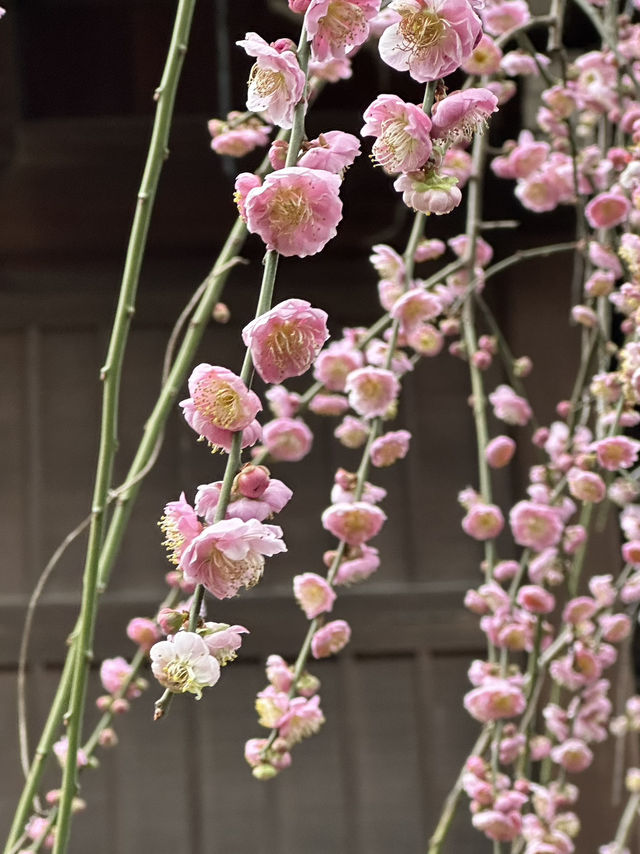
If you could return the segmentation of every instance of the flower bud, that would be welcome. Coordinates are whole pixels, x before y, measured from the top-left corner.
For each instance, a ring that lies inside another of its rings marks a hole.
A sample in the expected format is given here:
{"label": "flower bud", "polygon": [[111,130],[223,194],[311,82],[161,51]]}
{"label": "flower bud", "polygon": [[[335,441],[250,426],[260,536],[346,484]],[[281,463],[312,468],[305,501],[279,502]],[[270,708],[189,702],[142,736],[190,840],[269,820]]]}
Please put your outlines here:
{"label": "flower bud", "polygon": [[261,497],[269,485],[270,480],[269,471],[266,467],[260,465],[256,466],[248,462],[241,470],[234,480],[233,488],[246,498],[257,499]]}
{"label": "flower bud", "polygon": [[231,316],[230,311],[227,305],[223,302],[219,302],[215,304],[212,312],[212,316],[215,321],[219,323],[225,324],[229,321]]}

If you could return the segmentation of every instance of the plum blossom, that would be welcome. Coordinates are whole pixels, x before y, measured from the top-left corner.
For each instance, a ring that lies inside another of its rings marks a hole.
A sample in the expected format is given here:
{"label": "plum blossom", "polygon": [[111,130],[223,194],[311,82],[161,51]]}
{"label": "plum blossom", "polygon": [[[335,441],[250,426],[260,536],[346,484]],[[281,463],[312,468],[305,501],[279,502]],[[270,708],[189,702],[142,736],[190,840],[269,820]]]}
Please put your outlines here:
{"label": "plum blossom", "polygon": [[326,624],[315,632],[311,644],[311,649],[313,657],[317,659],[328,657],[342,650],[350,640],[351,632],[349,624],[343,620],[336,620]]}
{"label": "plum blossom", "polygon": [[354,135],[337,130],[322,133],[317,139],[304,143],[305,152],[298,160],[297,166],[323,170],[340,175],[351,165],[360,153],[360,142]]}
{"label": "plum blossom", "polygon": [[433,171],[427,172],[423,170],[402,174],[394,183],[394,189],[403,194],[403,202],[412,209],[423,213],[441,215],[449,213],[460,204],[462,197],[458,184],[458,178],[445,174],[445,169],[439,174]]}
{"label": "plum blossom", "polygon": [[386,467],[391,465],[399,459],[403,459],[408,452],[411,435],[408,430],[400,430],[398,431],[390,431],[374,440],[370,451],[372,464],[376,467]]}
{"label": "plum blossom", "polygon": [[[248,389],[242,379],[226,368],[202,363],[192,371],[188,381],[189,392],[191,396],[188,402],[193,406],[197,415],[212,427],[233,432],[242,430],[250,425],[262,406],[256,394]],[[188,401],[184,401],[180,404],[185,409]]]}
{"label": "plum blossom", "polygon": [[313,440],[313,433],[301,418],[279,417],[265,424],[263,430],[263,442],[270,455],[274,460],[296,462],[302,459],[310,451]]}
{"label": "plum blossom", "polygon": [[206,644],[209,654],[215,658],[221,667],[234,660],[237,656],[237,651],[242,643],[242,635],[247,634],[248,630],[242,626],[222,623],[206,622],[201,632],[201,636]]}
{"label": "plum blossom", "polygon": [[200,535],[194,539],[181,558],[180,566],[186,578],[201,584],[217,598],[222,599],[235,596],[241,587],[250,588],[258,582],[263,572],[264,558],[287,550],[282,540],[282,530],[276,526],[263,524],[254,519],[245,521],[233,518],[223,520],[206,527]]}
{"label": "plum blossom", "polygon": [[287,257],[293,256],[302,257],[318,253],[336,233],[336,228],[342,217],[342,203],[339,197],[340,177],[324,170],[301,167],[288,167],[267,175],[263,183],[249,190],[244,200],[247,226],[250,232],[258,234],[264,241],[268,250],[274,250]]}
{"label": "plum blossom", "polygon": [[[281,481],[266,474],[261,490],[255,488],[248,494],[247,483],[252,471],[264,469],[247,464],[236,477],[225,515],[226,518],[236,518],[246,521],[252,518],[262,522],[283,509],[292,497],[292,491]],[[198,514],[209,524],[214,523],[222,485],[222,480],[212,483],[199,486],[196,494],[195,507]]]}
{"label": "plum blossom", "polygon": [[468,89],[451,92],[443,99],[433,104],[432,111],[432,135],[434,139],[443,140],[449,144],[457,144],[468,140],[485,125],[489,116],[498,109],[498,99],[490,90],[482,88],[468,88]]}
{"label": "plum blossom", "polygon": [[431,133],[432,122],[420,106],[405,102],[394,94],[380,94],[369,106],[364,113],[365,124],[361,131],[361,135],[377,137],[371,153],[374,158],[388,173],[413,171],[423,166],[429,158],[432,150]]}
{"label": "plum blossom", "polygon": [[489,465],[493,468],[502,468],[510,463],[516,449],[516,442],[508,436],[500,435],[491,440],[487,445],[485,449],[485,457]]}
{"label": "plum blossom", "polygon": [[306,10],[305,25],[311,45],[312,56],[315,61],[324,61],[332,59],[344,59],[347,54],[367,40],[369,33],[369,22],[380,12],[380,0],[311,0]]}
{"label": "plum blossom", "polygon": [[256,57],[256,62],[250,72],[247,103],[247,109],[252,112],[263,113],[268,121],[282,128],[291,128],[295,106],[303,96],[305,84],[305,75],[300,67],[292,44],[269,44],[255,32],[247,32],[245,39],[236,42],[250,56]]}
{"label": "plum blossom", "polygon": [[400,387],[398,379],[393,372],[383,368],[363,367],[352,371],[347,377],[344,389],[349,394],[349,403],[359,416],[371,418],[385,414],[398,395]]}
{"label": "plum blossom", "polygon": [[387,518],[385,513],[375,505],[364,501],[356,501],[354,502],[341,502],[333,504],[324,511],[321,518],[323,527],[339,539],[344,541],[351,546],[360,546],[378,534]]}
{"label": "plum blossom", "polygon": [[517,395],[515,391],[509,386],[503,384],[498,386],[488,397],[494,409],[494,416],[508,424],[523,426],[527,424],[532,414],[531,409],[527,401],[523,398]]}
{"label": "plum blossom", "polygon": [[[334,579],[334,584],[347,586],[365,580],[377,570],[380,564],[378,552],[376,548],[364,544],[356,548],[350,547],[347,551],[347,557],[341,561]],[[328,553],[330,557],[333,553]]]}
{"label": "plum blossom", "polygon": [[415,80],[422,83],[438,79],[451,73],[470,57],[482,34],[482,25],[471,4],[465,0],[393,0],[389,8],[396,13],[396,21],[382,33],[379,43],[380,57],[390,66],[401,71],[408,71]]}
{"label": "plum blossom", "polygon": [[220,666],[217,660],[211,655],[203,638],[195,632],[180,631],[169,640],[161,641],[153,646],[150,651],[152,672],[160,684],[174,693],[194,693],[197,699],[201,698],[203,688],[215,685],[220,675]]}
{"label": "plum blossom", "polygon": [[203,526],[197,517],[196,510],[186,501],[184,491],[178,500],[166,504],[159,525],[165,536],[163,543],[168,552],[168,558],[172,563],[177,564],[182,554],[191,541],[201,532]]}
{"label": "plum blossom", "polygon": [[256,148],[267,145],[272,128],[268,125],[253,117],[252,117],[230,127],[230,123],[239,118],[240,113],[233,111],[228,114],[227,121],[212,118],[208,123],[208,129],[212,138],[211,147],[218,154],[236,157],[241,157],[249,153]]}
{"label": "plum blossom", "polygon": [[514,717],[522,713],[527,705],[522,689],[506,679],[495,677],[487,677],[482,684],[465,695],[464,700],[465,709],[476,719],[484,723],[501,719]]}
{"label": "plum blossom", "polygon": [[245,326],[242,333],[244,343],[249,347],[256,370],[264,381],[270,383],[279,383],[288,378],[301,375],[306,372],[329,336],[326,323],[328,314],[321,309],[313,308],[307,300],[289,299],[280,303]]}
{"label": "plum blossom", "polygon": [[530,547],[540,552],[550,547],[557,545],[561,538],[563,530],[563,524],[558,508],[523,500],[517,503],[511,510],[509,516],[510,523],[515,541],[520,545]]}
{"label": "plum blossom", "polygon": [[321,614],[331,610],[336,597],[336,595],[331,586],[324,578],[314,573],[304,573],[293,578],[294,596],[308,619],[313,619]]}

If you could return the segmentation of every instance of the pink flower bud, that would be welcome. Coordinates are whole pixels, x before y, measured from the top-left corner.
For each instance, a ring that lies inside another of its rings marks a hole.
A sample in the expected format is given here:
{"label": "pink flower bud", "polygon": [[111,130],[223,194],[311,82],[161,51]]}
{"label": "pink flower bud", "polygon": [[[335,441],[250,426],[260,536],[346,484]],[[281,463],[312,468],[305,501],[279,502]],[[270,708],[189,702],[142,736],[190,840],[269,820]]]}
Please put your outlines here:
{"label": "pink flower bud", "polygon": [[342,650],[350,640],[351,632],[349,624],[343,620],[336,620],[326,624],[317,631],[312,638],[311,649],[313,657],[317,659],[328,657]]}
{"label": "pink flower bud", "polygon": [[249,463],[244,466],[234,480],[234,487],[239,493],[245,497],[253,499],[257,499],[261,497],[269,485],[270,481],[269,471],[263,466],[256,466]]}
{"label": "pink flower bud", "polygon": [[497,469],[506,466],[512,459],[516,449],[516,444],[514,440],[504,435],[501,435],[496,437],[487,444],[485,451],[485,457],[489,465],[493,468]]}
{"label": "pink flower bud", "polygon": [[131,620],[126,628],[127,635],[133,642],[138,644],[143,649],[148,652],[152,645],[161,638],[161,633],[156,622],[147,618],[137,617]]}

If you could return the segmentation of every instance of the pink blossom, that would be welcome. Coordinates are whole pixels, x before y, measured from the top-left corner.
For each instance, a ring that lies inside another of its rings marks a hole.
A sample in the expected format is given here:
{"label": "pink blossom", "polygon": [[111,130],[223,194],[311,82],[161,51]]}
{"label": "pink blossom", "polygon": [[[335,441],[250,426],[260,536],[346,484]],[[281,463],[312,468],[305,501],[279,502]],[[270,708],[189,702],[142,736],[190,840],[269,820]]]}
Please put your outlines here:
{"label": "pink blossom", "polygon": [[438,355],[441,351],[444,345],[444,339],[442,333],[434,326],[428,323],[424,323],[407,333],[407,345],[411,347],[414,351],[422,356],[431,357]]}
{"label": "pink blossom", "polygon": [[500,435],[491,440],[487,445],[485,449],[485,457],[489,465],[495,469],[502,468],[510,463],[516,449],[516,442],[508,436]]}
{"label": "pink blossom", "polygon": [[[235,518],[245,521],[255,519],[261,522],[281,511],[292,497],[292,491],[280,480],[268,477],[266,486],[262,492],[254,498],[243,494],[236,486],[232,492],[226,511],[225,518]],[[215,517],[222,485],[222,480],[210,484],[200,485],[197,490],[195,504],[198,515],[204,518],[208,525],[215,521]]]}
{"label": "pink blossom", "polygon": [[[180,402],[185,420],[194,431],[207,440],[214,450],[222,450],[229,452],[233,441],[234,431],[221,428],[212,424],[210,419],[202,415],[197,409],[191,399]],[[262,429],[255,418],[242,432],[241,447],[244,448],[255,444],[261,436]]]}
{"label": "pink blossom", "polygon": [[371,418],[385,414],[398,395],[400,387],[397,377],[390,371],[382,368],[364,367],[351,371],[346,380],[344,390],[348,393],[350,404],[357,414],[366,418]]}
{"label": "pink blossom", "polygon": [[467,711],[476,719],[484,723],[501,719],[514,717],[522,713],[526,706],[524,694],[520,688],[505,679],[496,677],[489,677],[478,687],[467,693],[464,698],[464,705]]}
{"label": "pink blossom", "polygon": [[627,217],[631,209],[631,203],[626,197],[620,194],[608,192],[603,192],[593,198],[587,205],[585,209],[585,215],[592,228],[611,228],[623,222]]}
{"label": "pink blossom", "polygon": [[474,827],[482,832],[490,839],[500,842],[508,842],[514,840],[520,833],[522,821],[520,814],[516,811],[512,811],[507,813],[494,809],[487,809],[474,813],[471,820]]}
{"label": "pink blossom", "polygon": [[306,373],[329,335],[326,323],[328,314],[321,309],[313,308],[306,300],[288,299],[258,317],[245,326],[242,333],[243,341],[250,350],[256,370],[264,381],[270,383],[279,383],[286,379]]}
{"label": "pink blossom", "polygon": [[313,440],[313,434],[307,425],[299,418],[294,419],[282,417],[273,420],[264,425],[263,432],[263,442],[270,455],[274,460],[296,462],[302,459],[310,451]]}
{"label": "pink blossom", "polygon": [[[475,251],[475,263],[485,268],[490,262],[493,256],[493,248],[479,235],[474,243]],[[467,234],[461,234],[457,236],[449,239],[447,243],[456,256],[460,258],[465,258],[470,249],[470,242]],[[479,345],[482,349],[488,349],[494,354],[498,351],[494,344],[489,347],[485,347],[482,342],[490,336],[482,336]]]}
{"label": "pink blossom", "polygon": [[622,555],[624,560],[632,565],[636,568],[640,568],[640,540],[633,540],[622,545]]}
{"label": "pink blossom", "polygon": [[516,543],[539,551],[555,545],[560,541],[563,529],[563,524],[557,508],[524,500],[519,502],[511,509],[509,517],[513,535]]}
{"label": "pink blossom", "polygon": [[339,59],[331,59],[323,62],[315,61],[311,58],[309,62],[309,73],[318,79],[334,83],[351,78],[352,74],[351,62],[349,58]]}
{"label": "pink blossom", "polygon": [[351,632],[349,624],[343,620],[336,620],[326,624],[317,631],[312,638],[311,649],[313,657],[317,659],[328,657],[342,650],[350,640]]}
{"label": "pink blossom", "polygon": [[497,98],[490,90],[482,88],[470,88],[452,92],[441,100],[434,103],[431,111],[433,124],[432,135],[435,139],[441,139],[450,144],[455,144],[470,140],[474,134],[484,127],[489,116],[498,109]]}
{"label": "pink blossom", "polygon": [[495,4],[489,5],[481,9],[481,14],[485,30],[492,35],[500,35],[525,23],[530,19],[530,14],[528,4],[523,0],[504,0]]}
{"label": "pink blossom", "polygon": [[328,507],[322,514],[322,526],[339,539],[344,541],[351,546],[360,546],[378,534],[387,517],[385,513],[375,505],[362,501],[355,502],[341,502]]}
{"label": "pink blossom", "polygon": [[[339,503],[343,502],[352,503],[357,499],[355,493],[357,488],[358,478],[357,473],[350,472],[340,467],[335,473],[334,482],[331,492],[331,499],[332,503]],[[381,487],[375,486],[367,481],[363,486],[361,500],[369,503],[376,504],[383,500],[386,496],[386,490]]]}
{"label": "pink blossom", "polygon": [[393,0],[389,7],[397,13],[396,22],[387,28],[380,38],[379,47],[381,58],[392,67],[401,71],[408,70],[411,76],[419,82],[431,81],[451,73],[470,57],[481,36],[482,26],[470,3],[465,0]]}
{"label": "pink blossom", "polygon": [[552,612],[555,607],[555,597],[548,591],[538,585],[523,585],[518,592],[516,600],[521,607],[532,613],[539,614],[547,614]]}
{"label": "pink blossom", "polygon": [[288,167],[267,175],[262,185],[252,189],[246,194],[245,203],[247,226],[251,233],[257,233],[264,241],[268,250],[274,250],[285,256],[305,257],[319,252],[336,233],[336,228],[342,217],[342,205],[339,195],[340,179],[337,175],[321,170],[302,167]]}
{"label": "pink blossom", "polygon": [[336,595],[331,586],[325,579],[314,573],[304,573],[293,578],[294,596],[308,619],[313,619],[320,614],[331,611]]}
{"label": "pink blossom", "polygon": [[311,0],[288,0],[288,5],[291,10],[297,13],[304,14],[311,2]]}
{"label": "pink blossom", "polygon": [[377,570],[380,564],[378,552],[376,548],[364,544],[356,548],[352,548],[348,550],[347,556],[340,564],[334,579],[334,584],[347,586],[365,580]]}
{"label": "pink blossom", "polygon": [[142,649],[148,652],[152,645],[161,639],[161,634],[157,623],[153,620],[141,617],[135,617],[128,623],[126,631],[128,637]]}
{"label": "pink blossom", "polygon": [[505,54],[500,64],[501,69],[509,76],[525,75],[533,75],[538,76],[540,73],[540,67],[545,68],[550,64],[550,59],[543,54],[536,53],[535,57],[528,53],[522,50],[514,50]]}
{"label": "pink blossom", "polygon": [[199,700],[204,687],[215,685],[220,675],[220,667],[218,661],[211,655],[203,638],[194,632],[180,631],[169,640],[162,641],[154,645],[150,651],[152,671],[159,683],[174,693],[194,693]]}
{"label": "pink blossom", "polygon": [[532,414],[531,409],[527,401],[523,398],[517,395],[511,387],[503,384],[498,386],[488,397],[494,409],[494,413],[495,417],[509,424],[523,426],[527,424]]}
{"label": "pink blossom", "polygon": [[299,158],[297,166],[323,170],[340,175],[347,168],[352,165],[355,159],[360,153],[360,142],[354,135],[337,130],[322,133],[317,139],[305,143],[305,153]]}
{"label": "pink blossom", "polygon": [[557,207],[560,200],[559,188],[554,181],[554,174],[550,171],[538,171],[533,173],[517,185],[515,194],[524,207],[537,213],[541,213],[553,210]]}
{"label": "pink blossom", "polygon": [[325,720],[319,705],[320,697],[317,695],[309,699],[298,697],[290,701],[288,709],[278,722],[279,735],[289,748],[304,738],[316,733]]}
{"label": "pink blossom", "polygon": [[417,246],[414,255],[415,262],[418,263],[436,259],[443,255],[446,249],[446,245],[443,241],[436,238],[426,239],[420,241]]}
{"label": "pink blossom", "polygon": [[163,544],[167,549],[169,561],[177,565],[184,550],[190,543],[202,530],[202,526],[193,507],[187,501],[183,491],[178,501],[166,503],[159,525],[165,536]]}
{"label": "pink blossom", "polygon": [[334,435],[344,447],[355,449],[361,447],[365,442],[369,432],[369,428],[365,422],[350,416],[346,416],[334,431]]}
{"label": "pink blossom", "polygon": [[458,182],[457,187],[460,191],[465,186],[473,171],[471,155],[463,149],[455,146],[447,149],[442,164],[440,172],[442,176],[455,178]]}
{"label": "pink blossom", "polygon": [[615,253],[610,249],[595,241],[590,241],[588,247],[589,260],[596,266],[613,272],[616,278],[622,277],[623,273],[622,266]]}
{"label": "pink blossom", "polygon": [[[114,658],[106,659],[102,662],[100,670],[100,678],[105,691],[113,695],[119,694],[128,680],[133,676],[133,668],[123,657],[119,656]],[[138,686],[133,682],[127,689],[126,694],[127,698],[135,698],[140,696],[141,692]]]}
{"label": "pink blossom", "polygon": [[618,643],[625,639],[631,633],[631,622],[629,617],[625,614],[612,614],[608,615],[604,614],[598,618],[598,622],[601,629],[604,640],[610,643]]}
{"label": "pink blossom", "polygon": [[504,526],[504,519],[500,508],[492,504],[486,504],[479,501],[471,506],[462,521],[463,530],[470,536],[481,541],[492,539],[500,534]]}
{"label": "pink blossom", "polygon": [[[67,758],[69,747],[68,740],[69,742],[68,736],[64,735],[53,744],[53,751],[60,765],[64,768]],[[89,760],[84,750],[79,748],[76,755],[76,764],[79,769],[88,765]]]}
{"label": "pink blossom", "polygon": [[584,502],[598,503],[604,499],[606,495],[606,486],[602,478],[596,473],[574,468],[567,473],[569,489],[572,496]]}
{"label": "pink blossom", "polygon": [[306,12],[305,25],[311,45],[313,59],[317,61],[325,61],[329,59],[344,59],[349,52],[366,41],[369,34],[369,23],[380,11],[380,0],[311,0]]}
{"label": "pink blossom", "polygon": [[628,469],[636,463],[640,446],[640,442],[625,436],[614,436],[596,441],[592,445],[590,449],[595,450],[599,464],[608,471],[615,471],[619,469]]}
{"label": "pink blossom", "polygon": [[219,154],[236,157],[242,157],[256,148],[267,144],[272,128],[255,118],[250,118],[230,128],[228,122],[233,122],[241,114],[237,112],[230,112],[226,122],[218,119],[213,119],[208,122],[208,130],[212,137],[211,148]]}
{"label": "pink blossom", "polygon": [[496,580],[502,583],[512,580],[517,574],[519,570],[519,563],[516,561],[508,560],[498,561],[493,570],[493,575]]}
{"label": "pink blossom", "polygon": [[391,247],[384,244],[377,244],[372,247],[373,254],[368,258],[381,279],[387,279],[396,282],[404,282],[405,274],[405,266],[403,258]]}
{"label": "pink blossom", "polygon": [[444,170],[440,175],[434,172],[428,174],[424,171],[419,171],[403,174],[394,182],[394,188],[399,192],[403,192],[403,201],[406,205],[414,210],[427,214],[443,215],[448,213],[460,204],[462,197],[460,190],[457,185],[458,179],[445,174]]}
{"label": "pink blossom", "polygon": [[382,94],[377,97],[364,112],[365,123],[360,135],[377,137],[371,152],[376,161],[389,173],[413,171],[423,166],[431,155],[432,145],[430,132],[432,124],[430,119],[420,106],[405,102],[394,94]]}
{"label": "pink blossom", "polygon": [[251,739],[246,742],[244,753],[245,759],[252,768],[254,775],[261,779],[269,776],[269,772],[274,773],[271,769],[275,769],[275,773],[291,766],[291,756],[282,739],[276,739],[265,755],[263,756],[267,743],[267,739]]}
{"label": "pink blossom", "polygon": [[491,37],[483,33],[481,38],[468,59],[462,65],[462,70],[471,75],[489,75],[495,73],[500,67],[500,61],[502,58],[502,52],[500,48]]}
{"label": "pink blossom", "polygon": [[570,738],[558,745],[551,750],[551,759],[571,773],[577,773],[585,770],[591,763],[593,759],[593,754],[589,747],[580,739],[574,738]]}
{"label": "pink blossom", "polygon": [[323,416],[338,416],[344,414],[349,408],[349,404],[346,398],[339,394],[327,394],[317,393],[312,399],[309,404],[309,409],[315,414]]}
{"label": "pink blossom", "polygon": [[374,466],[379,467],[383,467],[390,466],[399,459],[403,459],[408,452],[411,435],[407,430],[400,430],[398,431],[390,431],[374,440],[371,446],[371,461]]}
{"label": "pink blossom", "polygon": [[247,103],[247,109],[252,112],[264,113],[268,121],[282,128],[291,128],[295,106],[302,98],[305,85],[305,76],[300,67],[295,53],[290,49],[278,50],[274,45],[270,45],[256,33],[248,32],[243,40],[236,42],[250,56],[256,57],[256,62],[250,72]]}
{"label": "pink blossom", "polygon": [[269,408],[276,417],[294,417],[299,408],[300,397],[297,393],[290,392],[282,386],[277,385],[271,387],[265,392],[265,396],[269,402]]}
{"label": "pink blossom", "polygon": [[190,400],[198,414],[208,423],[214,427],[233,432],[241,430],[249,426],[262,407],[259,399],[255,393],[247,389],[242,379],[226,368],[201,363],[192,372],[188,381]]}
{"label": "pink blossom", "polygon": [[437,317],[442,311],[442,303],[437,297],[421,288],[412,288],[397,299],[393,305],[390,313],[392,318],[400,320],[402,334],[407,335],[420,328],[422,324]]}
{"label": "pink blossom", "polygon": [[223,623],[205,622],[201,635],[206,645],[210,655],[216,659],[221,667],[234,660],[237,656],[237,651],[242,643],[242,635],[250,633],[245,627],[237,625],[230,625]]}
{"label": "pink blossom", "polygon": [[255,519],[244,521],[233,518],[220,521],[206,527],[184,552],[180,564],[186,578],[204,585],[216,598],[223,599],[236,595],[241,587],[250,588],[258,582],[263,572],[264,556],[286,551],[286,547],[281,538],[283,533],[279,527],[260,523]]}
{"label": "pink blossom", "polygon": [[350,343],[343,341],[336,341],[318,355],[314,367],[314,377],[324,385],[329,391],[344,391],[347,377],[350,373],[363,365],[364,361],[362,353],[354,348]]}

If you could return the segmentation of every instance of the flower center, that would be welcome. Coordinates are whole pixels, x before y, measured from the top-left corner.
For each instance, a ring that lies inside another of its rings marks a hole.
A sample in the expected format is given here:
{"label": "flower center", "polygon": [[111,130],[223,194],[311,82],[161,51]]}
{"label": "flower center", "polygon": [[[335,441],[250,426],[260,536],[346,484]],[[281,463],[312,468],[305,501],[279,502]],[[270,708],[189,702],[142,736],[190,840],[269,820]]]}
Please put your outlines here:
{"label": "flower center", "polygon": [[304,332],[299,324],[288,321],[284,321],[274,327],[273,331],[268,335],[266,341],[271,357],[280,369],[291,366],[292,362],[296,365],[306,365],[309,357],[309,350]]}
{"label": "flower center", "polygon": [[194,403],[199,412],[211,421],[215,426],[225,429],[234,430],[238,421],[243,415],[243,409],[239,393],[224,381],[215,380],[205,377],[198,383],[193,396]]}
{"label": "flower center", "polygon": [[415,141],[406,130],[406,121],[402,118],[395,118],[382,123],[382,133],[373,146],[373,151],[375,158],[383,167],[395,171],[401,166],[414,147]]}
{"label": "flower center", "polygon": [[272,70],[267,68],[261,67],[256,62],[251,70],[249,81],[249,85],[260,98],[270,98],[286,85],[283,73]]}
{"label": "flower center", "polygon": [[172,515],[164,514],[161,518],[158,524],[165,536],[162,545],[167,549],[169,561],[176,565],[179,563],[185,541],[185,537],[180,531],[177,519]]}
{"label": "flower center", "polygon": [[273,198],[270,210],[270,221],[273,228],[280,234],[290,234],[307,223],[312,219],[312,213],[307,198],[298,191],[288,188],[282,188]]}
{"label": "flower center", "polygon": [[167,663],[163,670],[166,680],[165,684],[172,692],[179,693],[183,693],[192,690],[194,683],[194,676],[193,671],[189,663],[181,659],[174,659]]}
{"label": "flower center", "polygon": [[417,56],[421,56],[437,45],[442,38],[447,28],[447,21],[434,12],[424,10],[419,12],[405,15],[399,23],[399,32],[402,38],[402,49],[407,51]]}
{"label": "flower center", "polygon": [[245,558],[238,560],[232,560],[214,546],[209,554],[209,560],[213,568],[226,585],[237,590],[241,587],[249,589],[256,585],[262,576],[264,564],[264,557],[258,553],[248,552]]}
{"label": "flower center", "polygon": [[367,35],[367,26],[365,17],[362,9],[349,2],[343,2],[343,0],[335,0],[329,3],[326,15],[319,22],[324,33],[328,39],[334,46],[339,45],[345,46],[350,45],[359,40],[363,40]]}

